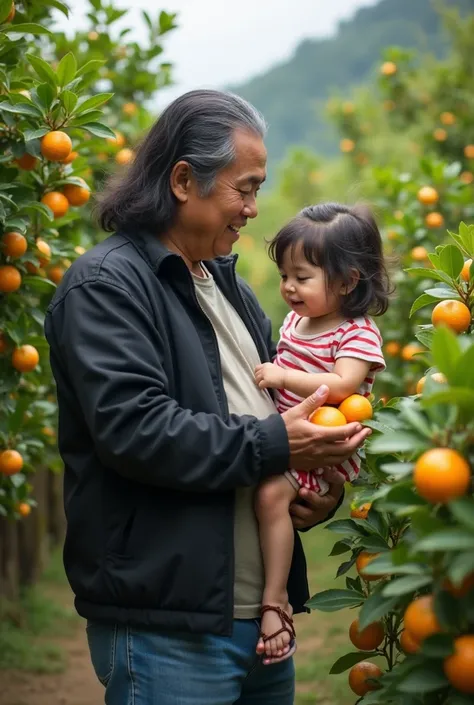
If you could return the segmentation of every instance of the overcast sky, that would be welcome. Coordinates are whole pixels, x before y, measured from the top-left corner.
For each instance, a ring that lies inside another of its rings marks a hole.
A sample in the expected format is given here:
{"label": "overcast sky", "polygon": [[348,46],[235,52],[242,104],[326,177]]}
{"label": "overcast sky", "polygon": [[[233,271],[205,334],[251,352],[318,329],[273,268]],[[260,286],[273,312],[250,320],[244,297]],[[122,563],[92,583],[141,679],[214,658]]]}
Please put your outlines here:
{"label": "overcast sky", "polygon": [[[177,95],[189,89],[203,87],[220,87],[245,80],[288,58],[303,38],[328,36],[336,30],[338,20],[352,16],[357,8],[376,4],[378,0],[270,0],[161,0],[156,4],[151,0],[115,0],[114,5],[125,8],[132,8],[127,16],[127,25],[134,28],[133,36],[139,40],[144,34],[140,17],[140,8],[156,7],[156,14],[160,9],[178,13],[178,28],[169,34],[165,41],[164,60],[171,61],[174,66],[173,74],[176,85],[161,92],[159,103],[167,103]],[[83,26],[83,19],[89,5],[83,0],[69,0],[68,4],[72,9],[69,20],[61,19],[60,24],[62,29]]]}

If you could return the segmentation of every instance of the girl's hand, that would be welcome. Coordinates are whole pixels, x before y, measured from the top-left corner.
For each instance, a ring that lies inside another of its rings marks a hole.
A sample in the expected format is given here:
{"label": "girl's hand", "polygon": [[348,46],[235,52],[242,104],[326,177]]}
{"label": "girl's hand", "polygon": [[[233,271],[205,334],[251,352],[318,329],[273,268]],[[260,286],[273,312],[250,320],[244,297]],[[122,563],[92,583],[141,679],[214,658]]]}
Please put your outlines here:
{"label": "girl's hand", "polygon": [[284,371],[277,365],[273,363],[262,363],[264,364],[257,365],[255,369],[255,380],[257,385],[260,389],[269,388],[279,389],[284,387]]}

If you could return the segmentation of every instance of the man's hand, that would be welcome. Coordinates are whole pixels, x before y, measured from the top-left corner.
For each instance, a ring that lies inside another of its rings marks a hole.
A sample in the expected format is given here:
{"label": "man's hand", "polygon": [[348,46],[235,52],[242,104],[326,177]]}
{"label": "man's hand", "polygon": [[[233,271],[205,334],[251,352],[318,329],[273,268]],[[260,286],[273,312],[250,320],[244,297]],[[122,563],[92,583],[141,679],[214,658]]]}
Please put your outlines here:
{"label": "man's hand", "polygon": [[301,488],[299,492],[298,499],[290,505],[290,513],[292,516],[293,526],[297,529],[301,529],[310,528],[325,520],[338,504],[342,496],[345,479],[343,475],[334,468],[329,468],[323,472],[323,477],[329,484],[329,489],[327,495],[321,496],[306,488]]}
{"label": "man's hand", "polygon": [[284,369],[273,363],[262,363],[264,364],[257,365],[255,369],[255,381],[258,387],[261,389],[267,388],[280,389],[284,387]]}

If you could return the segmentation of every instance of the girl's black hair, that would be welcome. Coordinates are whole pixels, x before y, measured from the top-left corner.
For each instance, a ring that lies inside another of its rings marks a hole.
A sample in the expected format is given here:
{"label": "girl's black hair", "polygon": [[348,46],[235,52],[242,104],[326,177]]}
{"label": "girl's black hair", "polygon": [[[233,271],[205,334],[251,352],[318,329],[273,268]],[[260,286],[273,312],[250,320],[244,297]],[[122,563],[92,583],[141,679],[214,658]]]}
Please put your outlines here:
{"label": "girl's black hair", "polygon": [[269,244],[269,256],[281,269],[285,253],[289,249],[293,252],[298,245],[302,246],[304,257],[311,264],[322,268],[325,273],[328,289],[335,285],[345,285],[350,286],[354,279],[354,269],[360,277],[354,289],[342,297],[341,311],[346,317],[351,318],[368,314],[381,315],[387,311],[391,289],[384,256],[381,236],[374,218],[369,209],[362,205],[348,206],[337,203],[324,203],[304,208],[300,213],[281,229]]}

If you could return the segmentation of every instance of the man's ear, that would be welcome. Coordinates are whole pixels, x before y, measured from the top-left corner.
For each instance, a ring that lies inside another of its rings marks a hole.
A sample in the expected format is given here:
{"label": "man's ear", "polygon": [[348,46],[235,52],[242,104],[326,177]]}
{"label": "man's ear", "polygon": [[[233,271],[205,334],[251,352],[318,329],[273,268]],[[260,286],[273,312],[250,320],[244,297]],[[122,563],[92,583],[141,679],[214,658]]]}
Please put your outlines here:
{"label": "man's ear", "polygon": [[170,177],[170,185],[172,192],[179,202],[183,203],[187,202],[191,186],[192,176],[191,166],[185,161],[178,161],[173,167]]}

